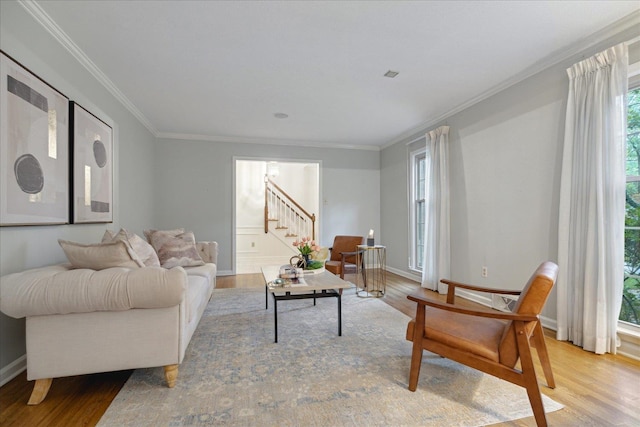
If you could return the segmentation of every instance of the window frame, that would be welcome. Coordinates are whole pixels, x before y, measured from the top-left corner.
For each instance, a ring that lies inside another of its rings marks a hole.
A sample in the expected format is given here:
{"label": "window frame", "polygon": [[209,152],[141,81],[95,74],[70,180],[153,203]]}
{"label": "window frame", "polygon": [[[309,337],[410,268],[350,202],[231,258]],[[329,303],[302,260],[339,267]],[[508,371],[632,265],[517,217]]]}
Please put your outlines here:
{"label": "window frame", "polygon": [[[424,190],[426,190],[428,175],[428,168],[426,143],[421,148],[411,151],[409,158],[409,211],[410,215],[409,224],[409,253],[408,266],[409,270],[418,273],[422,273],[422,269],[419,249],[420,243],[424,249],[425,241],[420,242],[424,237],[424,232],[419,233],[418,203],[422,203],[426,215],[427,201],[423,193],[422,197],[418,196],[419,182],[419,161],[424,160],[424,175],[423,179],[424,183]],[[422,221],[423,227],[426,225],[423,217]]]}
{"label": "window frame", "polygon": [[[628,76],[629,82],[627,90],[628,92],[640,88],[640,61],[629,65],[629,71]],[[618,322],[618,332],[624,334],[629,335],[633,337],[640,338],[640,326],[632,323],[620,320]],[[640,181],[640,176],[626,175],[626,169],[625,171],[625,185],[632,182],[636,182]],[[631,229],[636,227],[628,227],[625,225],[624,229],[626,234],[626,229]]]}

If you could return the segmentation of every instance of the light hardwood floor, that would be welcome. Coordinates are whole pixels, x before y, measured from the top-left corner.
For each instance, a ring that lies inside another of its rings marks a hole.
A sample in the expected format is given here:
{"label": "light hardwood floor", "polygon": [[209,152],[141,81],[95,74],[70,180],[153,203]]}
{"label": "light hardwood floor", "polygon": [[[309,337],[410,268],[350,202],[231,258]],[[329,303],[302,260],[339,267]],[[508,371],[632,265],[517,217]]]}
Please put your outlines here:
{"label": "light hardwood floor", "polygon": [[[557,388],[552,390],[541,385],[542,392],[565,406],[562,410],[546,415],[550,426],[640,426],[640,362],[620,356],[596,355],[584,351],[570,343],[555,341],[552,331],[545,331]],[[48,395],[39,406],[26,406],[34,382],[27,381],[25,372],[0,388],[0,425],[4,427],[15,426],[93,426],[97,423],[128,378],[132,371],[116,372],[55,379]],[[418,284],[399,276],[389,273],[387,279],[387,292],[382,300],[411,317],[416,308],[405,296],[416,292],[443,299],[433,292],[421,289]],[[218,277],[217,288],[247,288],[264,286],[260,274],[248,274],[235,276]],[[502,426],[536,426],[531,417],[498,425]],[[465,302],[470,306],[475,306],[473,302]],[[539,377],[544,384],[543,376]]]}

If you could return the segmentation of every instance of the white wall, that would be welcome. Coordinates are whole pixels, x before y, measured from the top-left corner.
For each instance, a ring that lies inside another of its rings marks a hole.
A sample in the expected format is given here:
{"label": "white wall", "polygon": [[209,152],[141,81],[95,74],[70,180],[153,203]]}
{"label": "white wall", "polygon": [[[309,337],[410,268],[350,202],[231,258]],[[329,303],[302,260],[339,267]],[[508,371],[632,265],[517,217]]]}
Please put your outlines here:
{"label": "white wall", "polygon": [[[72,100],[76,101],[112,126],[114,130],[114,223],[47,226],[0,227],[0,276],[22,270],[67,261],[56,239],[64,239],[83,242],[95,242],[100,240],[105,229],[117,229],[122,226],[139,232],[153,224],[154,147],[155,139],[141,124],[58,43],[16,3],[1,1],[0,6],[0,46],[2,50],[28,68]],[[24,365],[23,355],[25,354],[24,319],[13,319],[0,313],[0,383]]]}
{"label": "white wall", "polygon": [[[445,124],[450,126],[451,202],[451,280],[512,289],[521,288],[537,265],[544,260],[557,260],[557,236],[560,177],[568,80],[565,69],[582,59],[617,43],[631,39],[640,33],[637,29],[618,35],[533,76],[475,105],[449,117],[433,127]],[[416,146],[401,142],[384,149],[381,155],[381,219],[388,246],[387,265],[408,274],[408,251],[407,166],[408,152]],[[554,291],[542,314],[553,322],[556,317],[556,299]],[[633,61],[637,59],[639,45],[634,45],[630,53]],[[488,268],[488,278],[481,277],[482,265]],[[406,139],[411,142],[418,135]]]}
{"label": "white wall", "polygon": [[310,161],[321,161],[321,199],[324,205],[319,207],[320,227],[320,244],[330,247],[336,234],[360,234],[364,236],[370,228],[380,229],[380,151],[363,150],[327,149],[260,144],[239,144],[220,142],[159,139],[158,144],[156,174],[157,225],[162,228],[187,227],[193,230],[198,239],[219,241],[219,268],[222,274],[232,273],[234,252],[233,243],[233,172],[234,158],[279,159],[303,162]]}

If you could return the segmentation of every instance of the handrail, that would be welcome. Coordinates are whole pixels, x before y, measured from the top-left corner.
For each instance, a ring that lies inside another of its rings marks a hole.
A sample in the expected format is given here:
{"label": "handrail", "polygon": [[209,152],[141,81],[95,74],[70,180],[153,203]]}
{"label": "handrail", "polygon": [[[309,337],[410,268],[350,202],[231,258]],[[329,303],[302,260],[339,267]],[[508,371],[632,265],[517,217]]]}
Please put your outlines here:
{"label": "handrail", "polygon": [[272,185],[290,201],[300,210],[304,213],[307,217],[312,218],[313,214],[310,214],[301,206],[289,195],[285,191],[269,178],[267,176],[266,181]]}
{"label": "handrail", "polygon": [[[300,219],[305,224],[307,220],[303,217],[305,216],[310,219],[311,227],[311,238],[315,240],[315,214],[310,214],[287,193],[274,182],[265,174],[264,183],[265,181],[265,196],[264,219],[264,230],[267,234],[269,230],[269,193],[276,197],[280,206],[282,206],[289,213]],[[285,218],[277,218],[280,221],[290,222],[285,213]],[[283,214],[280,211],[278,215]],[[295,206],[296,210],[291,205]]]}

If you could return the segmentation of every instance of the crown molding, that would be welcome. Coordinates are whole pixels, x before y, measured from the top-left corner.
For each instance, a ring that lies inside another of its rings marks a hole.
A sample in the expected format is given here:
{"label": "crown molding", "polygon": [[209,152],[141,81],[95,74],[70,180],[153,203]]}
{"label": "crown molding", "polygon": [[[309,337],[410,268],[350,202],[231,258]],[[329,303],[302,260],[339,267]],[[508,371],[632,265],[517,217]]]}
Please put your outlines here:
{"label": "crown molding", "polygon": [[264,144],[275,145],[315,147],[378,151],[404,141],[410,138],[415,138],[440,122],[520,82],[609,38],[630,29],[637,28],[640,20],[640,10],[632,13],[563,50],[554,52],[526,69],[501,83],[436,117],[431,118],[403,132],[388,143],[378,146],[373,146],[353,144],[328,144],[317,141],[306,141],[200,135],[159,132],[148,119],[116,86],[55,22],[41,7],[35,0],[17,0],[19,4],[69,52],[99,82],[157,138],[221,142]]}
{"label": "crown molding", "polygon": [[18,0],[19,4],[45,29],[100,83],[128,110],[155,136],[158,132],[148,119],[144,115],[116,86],[98,67],[53,20],[41,7],[35,0]]}
{"label": "crown molding", "polygon": [[628,30],[640,28],[640,10],[630,14],[573,44],[565,49],[556,51],[519,73],[473,98],[436,117],[431,118],[412,128],[402,133],[388,143],[380,147],[384,149],[410,138],[415,138],[424,133],[432,127],[452,116],[504,90],[519,83],[536,74],[576,55],[616,35]]}
{"label": "crown molding", "polygon": [[203,141],[208,142],[231,143],[259,144],[272,145],[293,146],[326,149],[329,148],[374,151],[380,151],[380,146],[374,145],[343,144],[331,143],[326,143],[318,141],[259,138],[242,137],[232,136],[216,136],[180,133],[159,132],[155,137],[163,139],[175,139],[191,141]]}

